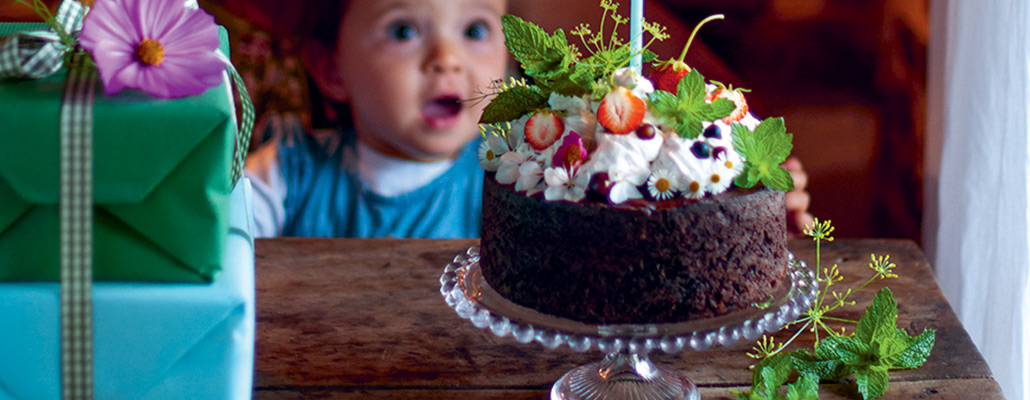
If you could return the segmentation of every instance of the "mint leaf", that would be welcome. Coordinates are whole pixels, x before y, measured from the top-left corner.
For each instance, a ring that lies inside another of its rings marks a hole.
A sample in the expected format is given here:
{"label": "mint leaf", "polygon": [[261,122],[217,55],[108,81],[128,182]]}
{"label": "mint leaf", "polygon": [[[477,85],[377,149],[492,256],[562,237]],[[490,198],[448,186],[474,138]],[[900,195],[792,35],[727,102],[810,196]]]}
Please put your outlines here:
{"label": "mint leaf", "polygon": [[658,89],[648,97],[655,106],[654,111],[658,116],[674,121],[674,127],[681,138],[696,139],[702,132],[703,126],[702,121],[712,121],[729,115],[733,110],[733,104],[727,99],[718,99],[711,105],[704,100],[706,92],[704,77],[695,69],[682,78],[677,86],[675,95]]}
{"label": "mint leaf", "polygon": [[889,382],[887,368],[882,366],[876,366],[856,371],[858,390],[864,399],[874,399],[880,397],[886,392]]}
{"label": "mint leaf", "polygon": [[786,400],[816,400],[819,398],[818,389],[819,378],[817,376],[810,374],[802,374],[800,379],[796,382],[788,386]]}
{"label": "mint leaf", "polygon": [[808,374],[816,376],[821,380],[836,380],[845,375],[842,364],[836,357],[819,357],[803,349],[799,349],[791,354],[794,367],[799,374]]}
{"label": "mint leaf", "polygon": [[527,75],[537,79],[551,79],[565,72],[568,67],[574,60],[574,56],[571,51],[563,31],[559,29],[553,35],[549,35],[539,26],[512,15],[503,15],[502,20],[502,27],[505,38],[505,43],[513,57],[521,64]]}
{"label": "mint leaf", "polygon": [[488,124],[493,123],[515,120],[547,105],[548,96],[543,93],[538,87],[532,86],[514,86],[497,94],[493,99],[484,109],[483,113],[479,122]]}
{"label": "mint leaf", "polygon": [[792,148],[792,135],[787,133],[782,118],[769,118],[762,121],[753,131],[742,125],[735,123],[731,125],[734,148],[745,160],[745,173],[740,175],[735,181],[737,185],[746,188],[752,187],[759,182],[770,188],[783,191],[793,190],[794,186],[792,178],[787,170],[779,165],[788,158]]}
{"label": "mint leaf", "polygon": [[[912,338],[908,341],[909,346],[897,356],[894,365],[894,369],[911,369],[920,367],[926,361],[935,342],[935,330],[929,329],[922,332],[919,336]],[[902,330],[898,333],[908,338],[908,334]]]}
{"label": "mint leaf", "polygon": [[859,339],[867,343],[874,342],[882,343],[894,337],[895,335],[897,315],[897,305],[893,298],[890,289],[885,287],[876,294],[871,304],[866,310],[865,314],[859,320],[855,334]]}

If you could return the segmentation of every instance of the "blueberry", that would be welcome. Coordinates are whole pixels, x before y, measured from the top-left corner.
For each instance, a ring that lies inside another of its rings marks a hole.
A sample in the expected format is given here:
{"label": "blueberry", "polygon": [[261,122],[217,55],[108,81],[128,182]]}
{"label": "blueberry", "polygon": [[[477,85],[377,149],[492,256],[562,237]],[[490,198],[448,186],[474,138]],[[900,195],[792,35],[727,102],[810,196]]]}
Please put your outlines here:
{"label": "blueberry", "polygon": [[595,199],[595,200],[606,201],[611,191],[611,183],[609,180],[609,176],[607,172],[599,172],[592,175],[588,187],[588,196]]}
{"label": "blueberry", "polygon": [[712,152],[712,147],[704,141],[695,141],[693,145],[691,146],[691,150],[695,156],[699,159],[706,159],[710,157]]}
{"label": "blueberry", "polygon": [[715,159],[725,158],[727,153],[727,149],[725,147],[720,146],[716,147],[715,147],[712,153],[712,157]]}
{"label": "blueberry", "polygon": [[722,138],[721,129],[718,125],[713,123],[706,128],[703,132],[703,135],[705,138],[720,139]]}
{"label": "blueberry", "polygon": [[649,124],[643,124],[635,131],[638,137],[642,139],[651,139],[656,135],[657,131],[653,125]]}

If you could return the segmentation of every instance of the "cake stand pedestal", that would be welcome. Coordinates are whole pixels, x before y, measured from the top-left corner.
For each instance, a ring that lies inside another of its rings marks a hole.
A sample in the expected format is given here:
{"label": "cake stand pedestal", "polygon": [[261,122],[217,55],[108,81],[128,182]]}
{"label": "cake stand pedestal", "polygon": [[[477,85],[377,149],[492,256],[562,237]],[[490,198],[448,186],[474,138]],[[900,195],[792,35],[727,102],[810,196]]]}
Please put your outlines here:
{"label": "cake stand pedestal", "polygon": [[511,336],[520,343],[537,342],[550,350],[566,344],[572,351],[583,352],[595,348],[606,354],[603,360],[576,368],[568,372],[551,387],[551,400],[592,399],[695,400],[700,398],[696,386],[680,372],[651,363],[649,354],[656,349],[669,354],[685,350],[702,351],[718,345],[731,345],[742,339],[755,340],[765,332],[774,332],[809,308],[816,296],[817,284],[814,272],[791,254],[788,261],[789,277],[767,301],[719,317],[676,323],[650,324],[620,324],[606,325],[590,324],[546,314],[510,302],[491,288],[484,279],[479,264],[479,246],[472,246],[446,266],[440,279],[441,291],[447,303],[460,317],[470,320],[474,326],[488,330],[500,337]]}

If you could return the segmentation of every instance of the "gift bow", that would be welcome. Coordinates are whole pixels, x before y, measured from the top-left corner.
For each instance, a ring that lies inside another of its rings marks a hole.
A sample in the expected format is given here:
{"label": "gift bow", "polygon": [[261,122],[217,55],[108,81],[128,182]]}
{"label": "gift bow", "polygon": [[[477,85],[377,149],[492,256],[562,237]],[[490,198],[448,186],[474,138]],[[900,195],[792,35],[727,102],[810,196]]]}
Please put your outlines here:
{"label": "gift bow", "polygon": [[[62,35],[52,29],[48,31],[21,32],[13,34],[0,44],[0,78],[19,78],[40,79],[48,77],[62,69],[67,53],[72,50],[63,39]],[[88,9],[77,1],[66,0],[61,3],[55,16],[55,21],[64,34],[74,38],[82,27],[83,20]]]}

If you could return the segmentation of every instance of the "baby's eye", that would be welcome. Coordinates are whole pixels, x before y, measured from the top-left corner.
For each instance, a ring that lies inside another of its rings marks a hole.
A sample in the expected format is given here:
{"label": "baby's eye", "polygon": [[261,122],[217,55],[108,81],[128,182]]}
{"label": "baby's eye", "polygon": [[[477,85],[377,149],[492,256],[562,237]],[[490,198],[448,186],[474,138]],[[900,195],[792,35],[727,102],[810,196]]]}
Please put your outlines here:
{"label": "baby's eye", "polygon": [[405,41],[417,38],[419,35],[418,29],[414,25],[414,24],[408,21],[398,21],[390,24],[387,28],[387,33],[390,38],[399,41]]}
{"label": "baby's eye", "polygon": [[480,20],[477,20],[468,25],[465,29],[464,35],[467,38],[478,41],[483,41],[488,39],[490,31],[488,24],[484,21]]}

